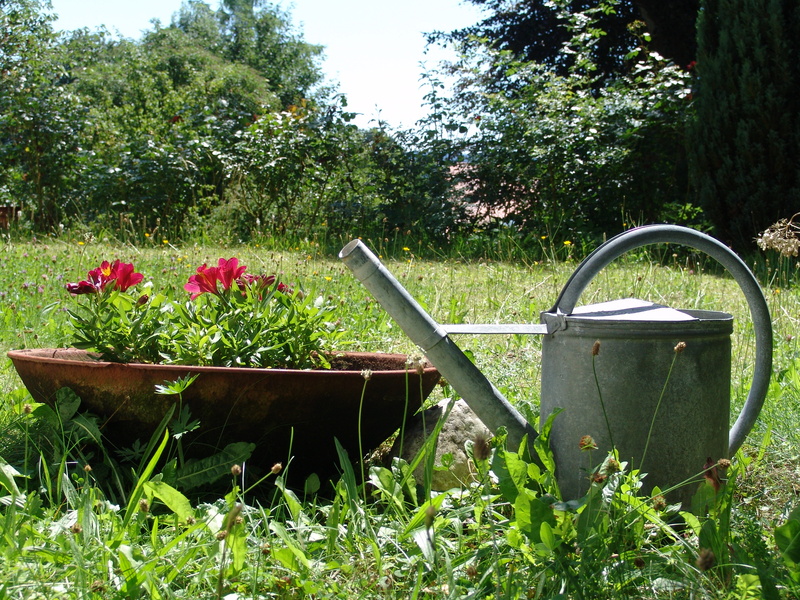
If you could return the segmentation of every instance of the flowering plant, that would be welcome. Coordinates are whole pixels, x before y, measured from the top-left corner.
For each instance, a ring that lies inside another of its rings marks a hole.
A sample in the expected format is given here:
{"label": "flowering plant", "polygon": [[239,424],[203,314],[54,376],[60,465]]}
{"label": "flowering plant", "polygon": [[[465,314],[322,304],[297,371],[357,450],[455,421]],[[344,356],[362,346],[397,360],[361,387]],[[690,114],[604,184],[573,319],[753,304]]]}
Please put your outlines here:
{"label": "flowering plant", "polygon": [[74,331],[73,346],[97,352],[104,361],[280,368],[330,368],[325,353],[342,332],[330,318],[335,307],[320,297],[314,299],[278,281],[274,275],[251,275],[237,258],[220,258],[216,266],[201,265],[183,287],[190,295],[189,300],[179,301],[153,291],[151,282],[145,285],[143,292],[133,293],[132,288],[145,279],[130,263],[104,261],[99,267],[88,272],[87,280],[67,284],[66,288],[72,295],[85,299],[69,312]]}

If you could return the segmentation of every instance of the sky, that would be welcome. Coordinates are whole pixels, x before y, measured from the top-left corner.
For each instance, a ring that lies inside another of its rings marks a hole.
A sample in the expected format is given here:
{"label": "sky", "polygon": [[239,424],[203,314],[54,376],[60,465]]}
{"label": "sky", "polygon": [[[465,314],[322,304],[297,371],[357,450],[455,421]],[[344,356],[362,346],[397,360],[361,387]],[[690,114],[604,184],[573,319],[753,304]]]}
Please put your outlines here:
{"label": "sky", "polygon": [[[451,31],[479,22],[482,13],[476,6],[455,0],[275,0],[274,3],[291,12],[293,22],[303,34],[306,42],[326,46],[322,69],[329,83],[339,82],[339,91],[347,95],[349,111],[360,113],[355,123],[362,127],[373,125],[378,117],[393,127],[411,127],[426,114],[423,98],[427,92],[421,84],[422,62],[433,68],[441,58],[452,58],[450,54],[435,48],[426,54],[425,33],[436,30]],[[173,13],[180,8],[181,0],[52,0],[53,10],[59,17],[55,24],[56,29],[69,30],[85,27],[93,29],[102,25],[124,37],[138,39],[143,32],[151,28],[151,19],[159,19],[162,25],[169,25]],[[206,0],[214,9],[219,0]]]}

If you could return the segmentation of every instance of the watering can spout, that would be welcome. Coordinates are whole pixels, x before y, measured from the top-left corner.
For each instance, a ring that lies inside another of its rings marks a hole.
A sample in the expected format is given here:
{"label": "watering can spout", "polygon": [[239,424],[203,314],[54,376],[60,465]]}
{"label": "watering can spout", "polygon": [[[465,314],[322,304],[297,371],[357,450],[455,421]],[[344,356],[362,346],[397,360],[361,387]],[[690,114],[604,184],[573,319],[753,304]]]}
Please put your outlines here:
{"label": "watering can spout", "polygon": [[435,322],[385,267],[370,249],[361,240],[353,240],[340,251],[339,257],[397,323],[414,343],[421,348],[429,360],[490,430],[495,431],[502,426],[507,429],[509,447],[515,448],[527,434],[529,442],[536,436],[536,431],[450,339],[446,328]]}

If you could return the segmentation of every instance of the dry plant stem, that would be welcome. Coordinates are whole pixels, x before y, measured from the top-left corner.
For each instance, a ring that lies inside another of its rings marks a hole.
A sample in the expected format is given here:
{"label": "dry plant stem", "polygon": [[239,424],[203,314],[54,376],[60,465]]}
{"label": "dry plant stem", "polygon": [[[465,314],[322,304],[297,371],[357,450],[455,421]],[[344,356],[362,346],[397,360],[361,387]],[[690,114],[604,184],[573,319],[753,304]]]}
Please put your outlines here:
{"label": "dry plant stem", "polygon": [[669,381],[675,364],[680,353],[676,351],[673,356],[664,386],[663,386],[653,415],[651,421],[644,449],[640,463],[640,469],[643,467],[652,435],[657,416]]}
{"label": "dry plant stem", "polygon": [[358,414],[358,424],[357,422],[358,432],[359,462],[361,477],[361,483],[363,494],[363,500],[366,507],[367,501],[367,496],[364,460],[364,453],[362,439],[362,413],[366,389],[370,374],[362,373],[365,379],[360,399]]}
{"label": "dry plant stem", "polygon": [[596,355],[593,351],[592,360],[592,366],[594,379],[600,402],[606,425],[609,437],[612,450],[616,448],[614,442],[611,428],[599,383],[596,368]]}

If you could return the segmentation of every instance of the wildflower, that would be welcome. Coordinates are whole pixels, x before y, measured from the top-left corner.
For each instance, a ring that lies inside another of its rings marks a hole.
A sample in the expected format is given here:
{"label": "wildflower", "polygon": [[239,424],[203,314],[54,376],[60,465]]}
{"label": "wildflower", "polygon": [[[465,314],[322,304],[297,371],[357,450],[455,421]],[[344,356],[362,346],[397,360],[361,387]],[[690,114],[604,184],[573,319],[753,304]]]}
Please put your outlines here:
{"label": "wildflower", "polygon": [[616,473],[621,471],[621,466],[619,462],[614,458],[608,457],[604,463],[602,469],[606,474]]}
{"label": "wildflower", "polygon": [[372,377],[372,370],[368,369],[366,369],[361,371],[361,376],[366,380],[364,381],[369,381]]}
{"label": "wildflower", "polygon": [[662,511],[667,507],[666,499],[661,495],[655,495],[652,499],[653,508],[657,511]]}
{"label": "wildflower", "polygon": [[580,438],[579,445],[579,449],[582,451],[592,450],[596,450],[597,446],[595,441],[591,435],[585,435]]}
{"label": "wildflower", "polygon": [[730,460],[725,458],[722,458],[717,461],[717,467],[724,470],[728,469],[731,465],[731,461]]}
{"label": "wildflower", "polygon": [[572,242],[569,240],[565,240],[563,243],[564,245],[568,247],[572,245]]}

